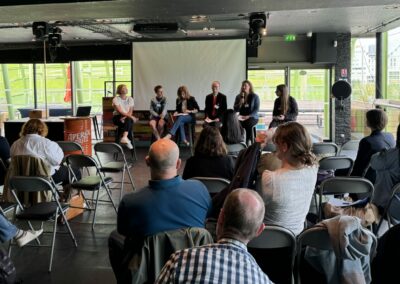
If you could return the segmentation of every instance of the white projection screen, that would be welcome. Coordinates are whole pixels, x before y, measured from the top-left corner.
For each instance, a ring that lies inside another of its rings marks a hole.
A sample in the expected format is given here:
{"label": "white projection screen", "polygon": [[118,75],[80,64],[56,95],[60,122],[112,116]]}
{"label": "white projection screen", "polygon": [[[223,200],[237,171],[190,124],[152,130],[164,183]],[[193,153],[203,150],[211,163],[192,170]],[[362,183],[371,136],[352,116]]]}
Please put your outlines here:
{"label": "white projection screen", "polygon": [[134,80],[133,84],[134,88],[135,110],[149,110],[150,100],[154,95],[153,87],[157,85],[163,85],[164,93],[168,100],[168,110],[174,110],[178,87],[182,85],[186,85],[191,95],[195,97],[201,109],[204,110],[205,96],[211,92],[211,83],[216,80],[221,82],[221,86],[220,91],[226,95],[228,100],[228,108],[233,108],[234,98],[239,93],[242,81],[246,79],[246,43],[244,39],[235,39],[231,40],[178,41],[158,42],[135,42],[132,44],[133,52],[132,65],[133,63]]}

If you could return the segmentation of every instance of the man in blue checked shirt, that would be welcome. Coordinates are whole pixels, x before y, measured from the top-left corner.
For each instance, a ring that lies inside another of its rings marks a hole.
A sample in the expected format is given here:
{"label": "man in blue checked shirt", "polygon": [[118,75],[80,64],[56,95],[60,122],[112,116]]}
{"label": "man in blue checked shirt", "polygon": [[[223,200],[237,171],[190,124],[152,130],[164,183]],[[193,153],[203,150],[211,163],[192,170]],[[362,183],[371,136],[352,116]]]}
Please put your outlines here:
{"label": "man in blue checked shirt", "polygon": [[220,212],[217,225],[217,243],[200,247],[187,249],[175,252],[163,268],[156,283],[250,283],[272,283],[267,276],[263,272],[254,259],[248,251],[246,246],[249,241],[261,234],[265,226],[263,223],[265,208],[263,201],[256,191],[246,189],[237,189],[229,194],[225,201],[224,205]]}

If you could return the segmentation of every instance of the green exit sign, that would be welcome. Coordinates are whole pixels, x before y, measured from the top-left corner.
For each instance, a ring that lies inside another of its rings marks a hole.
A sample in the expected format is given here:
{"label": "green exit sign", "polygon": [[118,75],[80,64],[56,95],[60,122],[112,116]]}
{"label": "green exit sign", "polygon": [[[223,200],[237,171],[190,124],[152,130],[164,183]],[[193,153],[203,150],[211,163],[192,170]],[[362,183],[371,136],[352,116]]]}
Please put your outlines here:
{"label": "green exit sign", "polygon": [[288,42],[295,41],[296,39],[296,35],[292,34],[288,34],[284,36],[284,40]]}

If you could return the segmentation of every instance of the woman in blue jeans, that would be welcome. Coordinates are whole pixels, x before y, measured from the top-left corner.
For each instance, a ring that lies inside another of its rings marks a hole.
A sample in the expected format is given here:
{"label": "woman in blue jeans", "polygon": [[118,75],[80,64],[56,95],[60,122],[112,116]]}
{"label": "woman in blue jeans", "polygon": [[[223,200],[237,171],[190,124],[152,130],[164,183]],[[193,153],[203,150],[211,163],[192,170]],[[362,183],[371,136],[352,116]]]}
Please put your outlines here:
{"label": "woman in blue jeans", "polygon": [[0,216],[0,242],[3,243],[8,241],[14,238],[14,239],[17,244],[17,245],[21,247],[40,236],[42,234],[43,230],[41,229],[36,231],[34,230],[24,231],[18,228],[7,220],[1,213]]}
{"label": "woman in blue jeans", "polygon": [[191,96],[186,86],[180,86],[177,91],[176,110],[174,114],[175,120],[173,127],[170,129],[169,134],[166,135],[166,138],[170,138],[175,135],[179,128],[180,138],[181,140],[187,147],[190,143],[186,139],[185,129],[184,128],[185,124],[191,123],[195,123],[195,113],[199,112],[199,107],[194,97]]}

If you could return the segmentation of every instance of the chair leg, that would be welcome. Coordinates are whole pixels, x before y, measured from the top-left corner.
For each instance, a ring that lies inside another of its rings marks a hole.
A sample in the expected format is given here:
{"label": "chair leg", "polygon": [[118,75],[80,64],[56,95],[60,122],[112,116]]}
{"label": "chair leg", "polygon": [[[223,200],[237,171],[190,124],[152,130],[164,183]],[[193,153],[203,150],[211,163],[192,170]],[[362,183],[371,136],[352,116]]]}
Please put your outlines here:
{"label": "chair leg", "polygon": [[54,251],[55,244],[55,240],[57,229],[57,218],[59,209],[57,208],[55,216],[53,231],[53,233],[51,249],[50,259],[49,268],[48,272],[51,272],[52,268],[53,255]]}
{"label": "chair leg", "polygon": [[128,168],[125,164],[126,169],[128,173],[129,178],[132,186],[132,191],[136,190],[135,189],[135,187],[132,176],[131,175],[129,167]]}
{"label": "chair leg", "polygon": [[[64,219],[64,223],[66,226],[72,240],[76,248],[77,246],[77,242],[71,229],[68,221],[63,211],[61,210],[60,209],[61,213],[60,211],[63,221]],[[62,206],[58,203],[58,204],[60,207]]]}
{"label": "chair leg", "polygon": [[97,190],[97,196],[95,205],[94,209],[94,213],[92,223],[92,230],[94,230],[96,215],[97,211],[97,207],[99,198],[99,194],[100,190]]}
{"label": "chair leg", "polygon": [[191,156],[195,155],[194,154],[193,147],[193,137],[192,128],[190,124],[188,128],[189,136],[189,141]]}
{"label": "chair leg", "polygon": [[109,197],[113,207],[114,207],[116,213],[117,213],[117,209],[113,200],[112,197],[110,190],[106,184],[104,182],[103,185]]}
{"label": "chair leg", "polygon": [[125,173],[125,165],[122,172],[121,184],[120,191],[120,196],[119,200],[121,201],[124,189]]}

